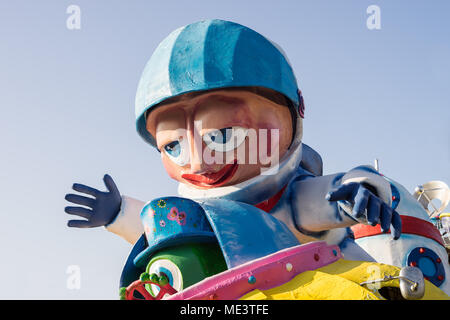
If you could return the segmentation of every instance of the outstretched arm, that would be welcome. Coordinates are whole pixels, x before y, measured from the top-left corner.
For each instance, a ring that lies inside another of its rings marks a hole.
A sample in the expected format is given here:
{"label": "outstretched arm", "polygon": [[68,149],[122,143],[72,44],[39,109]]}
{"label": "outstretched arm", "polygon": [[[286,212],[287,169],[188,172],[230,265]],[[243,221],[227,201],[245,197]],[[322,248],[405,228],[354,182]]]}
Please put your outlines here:
{"label": "outstretched arm", "polygon": [[359,223],[375,225],[380,224],[383,230],[387,231],[390,226],[394,240],[399,238],[401,231],[401,219],[397,212],[391,208],[391,194],[389,182],[370,167],[358,167],[345,174],[338,174],[316,177],[306,177],[298,179],[292,183],[290,198],[292,202],[292,214],[295,227],[302,233],[320,238],[328,229],[343,228]]}

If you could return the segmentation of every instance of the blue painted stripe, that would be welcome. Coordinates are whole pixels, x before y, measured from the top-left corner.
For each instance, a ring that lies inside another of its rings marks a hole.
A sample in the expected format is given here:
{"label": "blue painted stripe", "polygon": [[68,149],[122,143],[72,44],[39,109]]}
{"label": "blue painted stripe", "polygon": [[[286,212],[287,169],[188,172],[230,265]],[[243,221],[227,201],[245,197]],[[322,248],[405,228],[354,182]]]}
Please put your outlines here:
{"label": "blue painted stripe", "polygon": [[178,36],[177,40],[174,44],[172,49],[169,66],[170,83],[173,96],[186,92],[200,89],[204,89],[205,80],[204,75],[204,62],[205,38],[212,21],[203,21],[201,22],[186,26]]}

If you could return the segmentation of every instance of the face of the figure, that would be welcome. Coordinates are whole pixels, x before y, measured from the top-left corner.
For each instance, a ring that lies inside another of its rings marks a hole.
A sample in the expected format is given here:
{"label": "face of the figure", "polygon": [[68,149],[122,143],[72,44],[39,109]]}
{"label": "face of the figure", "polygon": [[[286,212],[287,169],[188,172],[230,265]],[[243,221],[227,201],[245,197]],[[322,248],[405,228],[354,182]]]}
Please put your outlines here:
{"label": "face of the figure", "polygon": [[272,166],[276,165],[286,152],[292,140],[292,120],[289,108],[252,92],[243,90],[216,90],[197,95],[186,94],[175,102],[162,105],[150,113],[147,119],[147,130],[156,138],[157,146],[161,153],[163,164],[170,177],[178,181],[200,189],[205,189],[233,185],[247,180],[260,174]]}

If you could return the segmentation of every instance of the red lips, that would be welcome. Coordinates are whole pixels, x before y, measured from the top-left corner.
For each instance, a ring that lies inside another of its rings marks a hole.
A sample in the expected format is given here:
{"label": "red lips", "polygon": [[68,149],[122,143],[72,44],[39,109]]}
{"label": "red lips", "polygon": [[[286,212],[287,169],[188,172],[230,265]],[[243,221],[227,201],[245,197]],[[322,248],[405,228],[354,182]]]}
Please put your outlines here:
{"label": "red lips", "polygon": [[229,181],[233,177],[238,167],[237,161],[232,164],[226,164],[223,168],[216,172],[200,174],[182,174],[182,178],[188,182],[194,185],[202,187],[217,187],[222,185]]}

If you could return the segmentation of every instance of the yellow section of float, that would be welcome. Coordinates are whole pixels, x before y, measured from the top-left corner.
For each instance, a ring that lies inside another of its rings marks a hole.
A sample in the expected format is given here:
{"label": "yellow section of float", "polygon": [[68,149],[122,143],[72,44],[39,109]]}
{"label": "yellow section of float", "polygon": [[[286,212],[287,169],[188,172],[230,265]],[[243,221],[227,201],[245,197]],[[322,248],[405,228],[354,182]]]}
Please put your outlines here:
{"label": "yellow section of float", "polygon": [[[334,263],[316,270],[303,272],[295,277],[290,281],[278,287],[267,290],[254,290],[240,298],[246,300],[385,300],[379,293],[377,289],[384,287],[399,287],[399,280],[397,279],[370,285],[370,290],[367,285],[361,286],[358,284],[365,281],[383,278],[385,275],[398,276],[400,271],[398,267],[378,263],[355,261],[351,261],[340,259]],[[450,297],[441,290],[425,279],[425,294],[422,300],[450,300]]]}

